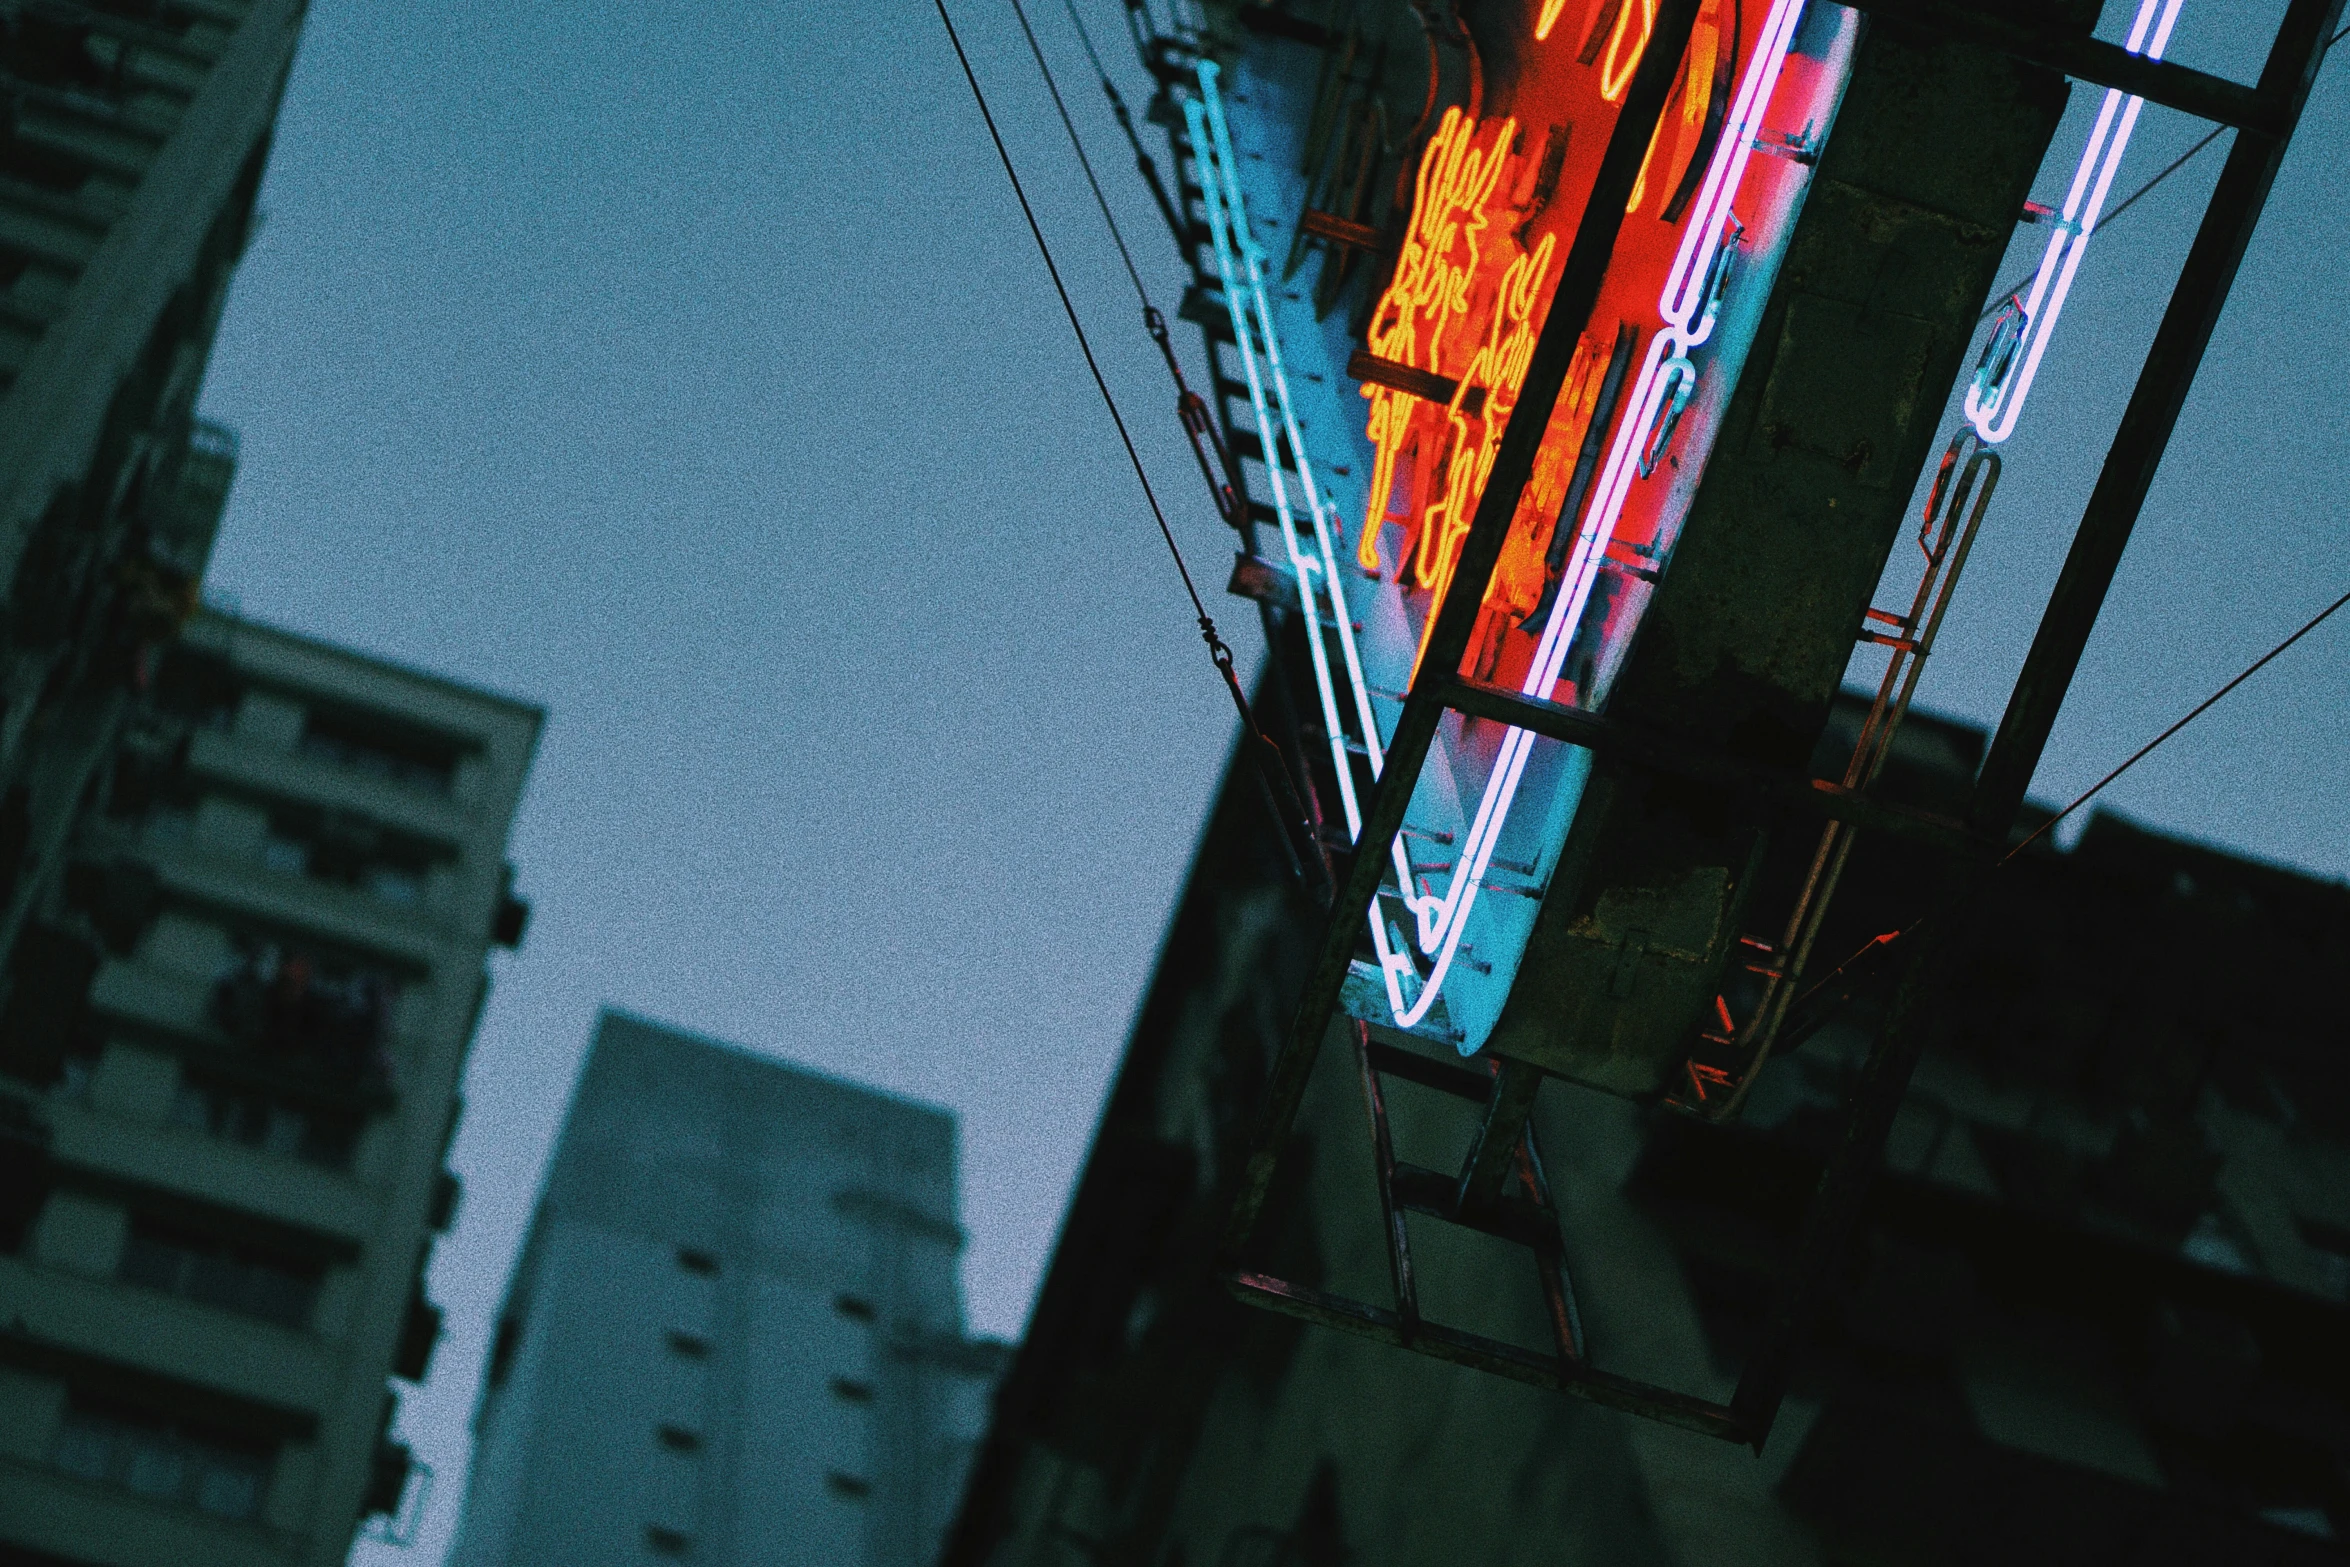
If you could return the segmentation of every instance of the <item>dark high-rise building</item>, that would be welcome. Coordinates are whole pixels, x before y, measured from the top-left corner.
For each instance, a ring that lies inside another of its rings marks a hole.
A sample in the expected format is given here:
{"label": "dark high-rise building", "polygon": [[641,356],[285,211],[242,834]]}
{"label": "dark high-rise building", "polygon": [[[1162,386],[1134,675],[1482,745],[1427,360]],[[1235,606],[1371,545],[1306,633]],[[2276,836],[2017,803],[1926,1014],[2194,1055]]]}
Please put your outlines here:
{"label": "dark high-rise building", "polygon": [[[1229,789],[1207,830],[946,1561],[1033,1566],[1172,1559],[1227,1564],[1686,1564],[1690,1567],[2339,1561],[2350,1504],[2339,1456],[2350,1424],[2350,1127],[2335,978],[2350,967],[2350,889],[2096,816],[2069,852],[2038,845],[2009,868],[1967,922],[1953,996],[1889,1139],[1884,1170],[1761,1456],[1696,1434],[1237,1305],[1212,1269],[1223,1190],[1257,1093],[1254,1062],[1298,975],[1300,942],[1262,917],[1289,897],[1258,797]],[[1718,1395],[1752,1346],[1881,1010],[1864,1004],[1789,1053],[1737,1123],[1721,1127],[1590,1091],[1545,1095],[1534,1120],[1588,1343],[1627,1367]],[[1378,1298],[1389,1282],[1361,1082],[1332,1070],[1311,1091],[1262,1262],[1321,1289]],[[1539,1346],[1549,1330],[1526,1256],[1411,1219],[1425,1309],[1511,1344]],[[1396,1160],[1430,1168],[1459,1158],[1477,1123],[1428,1051],[1382,1083]],[[1825,944],[1841,956],[1907,917],[1926,857],[1864,840]],[[1913,716],[1884,780],[1889,797],[1932,808],[1963,794],[1984,746],[1980,730]]]}
{"label": "dark high-rise building", "polygon": [[247,242],[278,104],[304,9],[298,0],[25,0],[0,7],[0,587],[8,609],[0,647],[0,879],[7,910],[0,945],[12,947],[31,905],[57,874],[65,826],[123,722],[132,688],[193,603],[233,464],[233,444],[195,421],[193,409],[232,271]]}
{"label": "dark high-rise building", "polygon": [[0,12],[0,1021],[0,1559],[60,1567],[341,1563],[364,1516],[394,1513],[417,1496],[386,1379],[423,1376],[439,1322],[420,1285],[431,1231],[448,1223],[457,1190],[442,1166],[492,941],[520,936],[503,846],[541,720],[537,710],[196,606],[237,459],[234,439],[193,412],[232,271],[243,251],[304,9],[299,0],[7,0]]}
{"label": "dark high-rise building", "polygon": [[0,1034],[0,1560],[133,1567],[207,1563],[326,1567],[344,1560],[361,1519],[419,1505],[387,1378],[422,1379],[440,1327],[422,1281],[432,1235],[449,1224],[460,1194],[442,1163],[459,1114],[458,1085],[487,988],[489,947],[518,941],[527,911],[511,894],[506,838],[542,720],[535,708],[205,609],[166,648],[61,842],[62,872],[30,908]]}

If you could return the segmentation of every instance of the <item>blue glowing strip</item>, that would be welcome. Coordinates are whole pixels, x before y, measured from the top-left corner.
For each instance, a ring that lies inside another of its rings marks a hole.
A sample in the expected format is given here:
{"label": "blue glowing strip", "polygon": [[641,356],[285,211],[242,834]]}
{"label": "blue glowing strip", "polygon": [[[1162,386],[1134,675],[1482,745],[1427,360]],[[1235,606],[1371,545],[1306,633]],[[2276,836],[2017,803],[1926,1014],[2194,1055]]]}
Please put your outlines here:
{"label": "blue glowing strip", "polygon": [[[1362,818],[1325,636],[1334,636],[1353,688],[1359,731],[1374,779],[1382,772],[1384,757],[1337,564],[1330,517],[1321,501],[1303,434],[1295,418],[1263,274],[1264,253],[1250,232],[1230,137],[1216,85],[1220,69],[1210,60],[1199,66],[1200,97],[1183,105],[1227,306],[1258,427],[1276,514],[1309,624],[1306,638],[1350,839],[1361,835]],[[1310,550],[1299,535],[1280,461],[1273,414],[1264,383],[1268,372],[1309,514],[1315,543]],[[1391,959],[1383,923],[1374,907],[1370,915],[1371,930],[1384,963]],[[1408,885],[1408,860],[1400,838],[1392,849],[1398,876]]]}
{"label": "blue glowing strip", "polygon": [[[2024,308],[2027,342],[2012,375],[1970,386],[1965,399],[1965,415],[1984,444],[2002,443],[2013,431],[2035,378],[2049,339],[2055,329],[2144,102],[2109,87]],[[2183,0],[2142,0],[2126,48],[2158,61],[2166,48]]]}

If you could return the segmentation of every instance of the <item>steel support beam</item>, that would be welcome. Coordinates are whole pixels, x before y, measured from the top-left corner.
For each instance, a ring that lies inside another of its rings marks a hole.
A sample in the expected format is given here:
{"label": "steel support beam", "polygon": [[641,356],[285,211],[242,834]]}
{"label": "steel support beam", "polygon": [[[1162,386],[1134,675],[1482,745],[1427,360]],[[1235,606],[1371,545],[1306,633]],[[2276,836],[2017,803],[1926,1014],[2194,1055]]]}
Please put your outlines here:
{"label": "steel support beam", "polygon": [[1481,682],[1458,679],[1442,695],[1447,705],[1465,714],[1505,723],[1652,771],[1759,795],[1773,804],[1903,838],[1949,852],[1974,854],[1998,845],[1969,834],[1959,820],[1876,799],[1836,784],[1628,730],[1604,716]]}
{"label": "steel support beam", "polygon": [[1293,1023],[1271,1068],[1258,1132],[1239,1178],[1223,1244],[1224,1264],[1235,1269],[1262,1207],[1352,960],[1359,930],[1379,889],[1390,851],[1445,710],[1444,694],[1467,648],[1485,592],[1583,330],[1590,319],[1626,217],[1625,209],[1692,33],[1701,0],[1661,0],[1651,38],[1627,89],[1513,412],[1420,662],[1420,672],[1388,745],[1384,772],[1371,796],[1345,882],[1332,906],[1320,953],[1300,997]]}
{"label": "steel support beam", "polygon": [[1691,1395],[1678,1393],[1572,1361],[1422,1320],[1408,1334],[1395,1312],[1261,1274],[1240,1271],[1227,1281],[1234,1296],[1249,1304],[1537,1386],[1557,1390],[1630,1413],[1717,1438],[1736,1438],[1729,1409]]}
{"label": "steel support beam", "polygon": [[1454,1210],[1465,1217],[1484,1213],[1498,1203],[1505,1179],[1515,1171],[1520,1143],[1544,1076],[1540,1068],[1506,1056],[1498,1060],[1486,1111],[1452,1195]]}
{"label": "steel support beam", "polygon": [[2263,82],[2258,90],[2212,74],[2130,53],[2124,47],[2088,37],[2068,37],[1943,0],[1838,0],[1848,8],[1949,41],[1976,45],[2100,86],[2117,89],[2210,121],[2279,136],[2287,134],[2298,105],[2290,107]]}

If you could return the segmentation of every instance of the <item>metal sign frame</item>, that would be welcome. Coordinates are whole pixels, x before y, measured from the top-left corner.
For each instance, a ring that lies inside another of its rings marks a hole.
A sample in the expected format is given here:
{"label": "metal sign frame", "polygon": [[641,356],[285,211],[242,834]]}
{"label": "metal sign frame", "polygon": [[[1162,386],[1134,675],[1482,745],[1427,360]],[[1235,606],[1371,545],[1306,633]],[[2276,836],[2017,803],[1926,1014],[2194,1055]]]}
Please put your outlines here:
{"label": "metal sign frame", "polygon": [[[1356,1046],[1371,1122],[1396,1306],[1347,1299],[1248,1269],[1245,1259],[1409,801],[1446,709],[1503,722],[1652,771],[1737,788],[1759,802],[1904,836],[1950,852],[1962,896],[2002,852],[2298,121],[2346,0],[2291,0],[2256,86],[2145,58],[2098,40],[2062,37],[1940,0],[1840,0],[1886,24],[1994,51],[2234,128],[2237,132],[1961,821],[1895,806],[1819,780],[1658,741],[1603,718],[1456,674],[1580,335],[1588,326],[1636,178],[1700,9],[1700,0],[1660,0],[1650,44],[1625,94],[1523,386],[1372,794],[1311,973],[1269,1075],[1263,1112],[1222,1238],[1218,1268],[1240,1301],[1762,1449],[1784,1394],[1797,1344],[1827,1274],[1858,1216],[1869,1180],[1925,1040],[1919,1002],[1930,991],[1940,929],[1906,944],[1887,1017],[1866,1058],[1841,1134],[1778,1281],[1760,1341],[1726,1404],[1598,1370],[1586,1354],[1550,1195],[1527,1123],[1542,1073],[1503,1058],[1489,1075],[1381,1044],[1357,1024]],[[1556,1345],[1547,1355],[1421,1319],[1403,1214],[1417,1212],[1528,1246],[1537,1263]],[[1396,1163],[1383,1098],[1388,1076],[1482,1103],[1485,1121],[1457,1178]]]}

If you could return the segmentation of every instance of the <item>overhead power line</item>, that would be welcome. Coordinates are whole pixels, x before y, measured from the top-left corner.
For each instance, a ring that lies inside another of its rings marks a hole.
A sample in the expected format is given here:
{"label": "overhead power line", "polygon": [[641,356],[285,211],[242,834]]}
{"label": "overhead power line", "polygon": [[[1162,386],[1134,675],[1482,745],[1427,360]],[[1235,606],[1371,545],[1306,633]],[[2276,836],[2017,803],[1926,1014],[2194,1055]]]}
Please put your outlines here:
{"label": "overhead power line", "polygon": [[[1294,871],[1325,897],[1330,890],[1328,872],[1302,804],[1277,743],[1258,726],[1237,675],[1233,653],[1221,637],[1202,600],[1113,393],[1109,385],[944,0],[933,1],[1098,392],[1108,412],[1197,617],[1198,628],[1251,742],[1247,747]],[[1080,145],[1079,160],[1116,238],[1116,225]],[[1157,318],[1121,238],[1118,247],[1145,305],[1146,321]],[[1041,67],[1043,58],[1024,12],[1014,0],[1014,9]],[[1046,80],[1074,145],[1077,136],[1047,69]]]}
{"label": "overhead power line", "polygon": [[[2314,615],[2166,729],[2138,749],[2012,847],[1991,867],[1993,874],[2005,868],[2030,847],[2211,708],[2350,603],[2350,593],[2345,593]],[[1864,959],[1903,940],[1925,925],[1952,912],[1964,899],[1956,899],[1930,910],[1899,929],[1872,938],[1802,992],[1795,1005],[1811,1013],[1803,1024],[1782,1031],[1780,1049],[1788,1049],[1828,1022],[1852,997],[1853,991],[1824,1008],[1811,1009],[1806,1006]]]}

